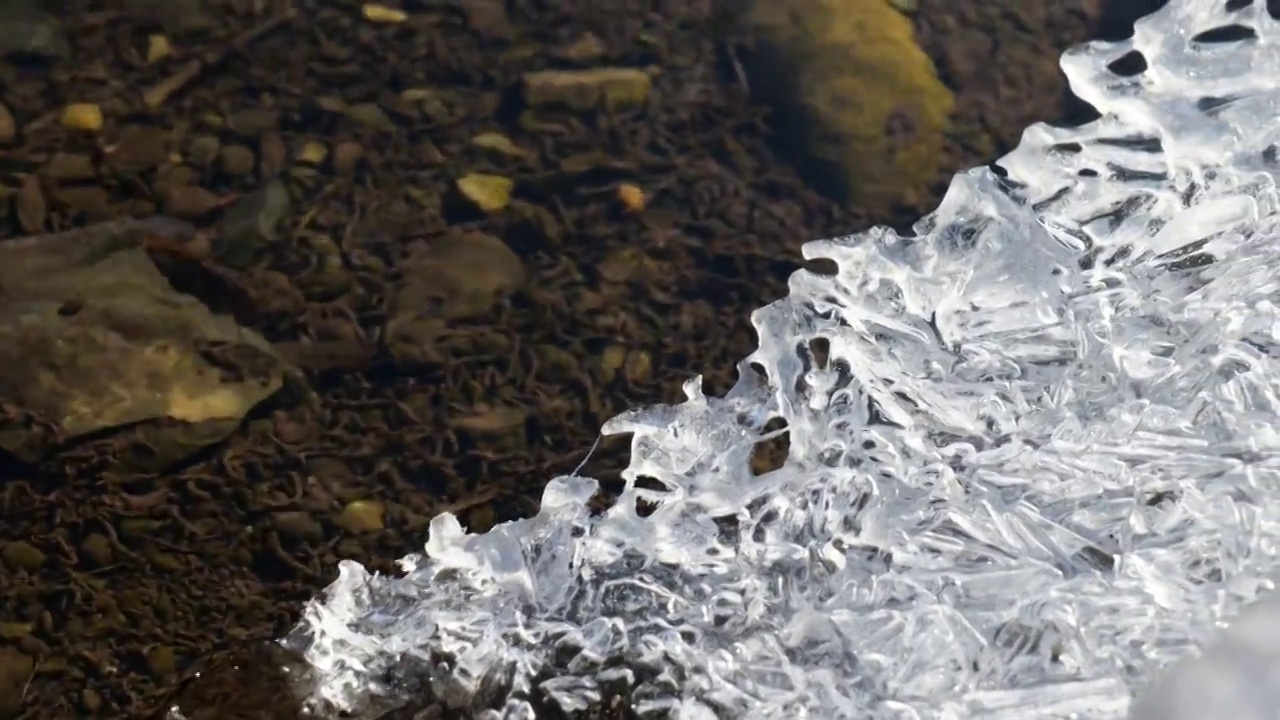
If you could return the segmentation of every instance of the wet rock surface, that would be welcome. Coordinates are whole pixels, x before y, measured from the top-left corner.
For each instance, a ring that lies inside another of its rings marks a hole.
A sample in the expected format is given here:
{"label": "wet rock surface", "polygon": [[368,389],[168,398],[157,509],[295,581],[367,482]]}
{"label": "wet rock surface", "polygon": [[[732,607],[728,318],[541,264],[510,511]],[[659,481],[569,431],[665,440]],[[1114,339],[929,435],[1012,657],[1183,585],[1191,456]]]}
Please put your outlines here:
{"label": "wet rock surface", "polygon": [[207,446],[225,439],[253,408],[281,388],[285,366],[265,340],[226,317],[213,314],[195,298],[176,293],[146,251],[162,239],[166,247],[198,252],[194,228],[155,219],[107,223],[57,234],[35,236],[0,244],[0,293],[6,301],[0,310],[0,361],[6,369],[0,379],[0,404],[7,410],[0,424],[0,448],[24,463],[38,463],[56,449],[70,449],[93,435],[97,440],[125,427],[144,445],[127,449],[118,437],[112,438],[114,471],[153,472],[166,470]]}
{"label": "wet rock surface", "polygon": [[[23,369],[0,386],[0,562],[0,718],[160,718],[176,706],[188,718],[300,718],[286,659],[267,643],[293,627],[302,604],[330,581],[340,558],[395,573],[394,559],[422,547],[429,518],[450,509],[475,531],[534,510],[543,482],[580,464],[602,421],[635,404],[677,400],[681,381],[703,372],[710,392],[729,388],[735,363],[755,345],[748,312],[783,293],[801,242],[883,221],[906,225],[916,211],[837,205],[803,182],[771,140],[768,107],[734,71],[733,48],[752,39],[728,31],[712,2],[665,2],[659,15],[622,0],[405,2],[372,10],[361,3],[302,0],[141,0],[121,2],[7,2],[0,16],[0,236],[0,321],[5,367]],[[925,204],[948,174],[1012,145],[1029,119],[1057,114],[1064,88],[1054,64],[1061,48],[1084,38],[1101,8],[1078,3],[920,1],[910,14],[917,38],[956,100],[937,177],[917,193]],[[626,441],[603,443],[584,471],[616,484]],[[626,717],[625,702],[593,710],[600,717]]]}

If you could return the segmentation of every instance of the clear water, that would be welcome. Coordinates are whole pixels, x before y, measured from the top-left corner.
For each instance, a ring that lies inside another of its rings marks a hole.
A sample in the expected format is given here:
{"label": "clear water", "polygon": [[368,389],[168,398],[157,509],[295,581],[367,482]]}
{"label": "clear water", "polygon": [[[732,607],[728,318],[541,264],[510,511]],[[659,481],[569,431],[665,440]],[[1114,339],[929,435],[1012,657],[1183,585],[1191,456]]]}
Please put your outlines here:
{"label": "clear water", "polygon": [[[957,176],[940,207],[906,238],[884,229],[805,244],[804,255],[835,261],[835,276],[796,272],[787,297],[752,314],[761,342],[727,397],[705,397],[692,379],[683,405],[637,409],[607,423],[606,432],[633,434],[629,483],[642,475],[662,482],[665,493],[630,486],[611,512],[592,518],[585,504],[597,487],[589,477],[561,477],[549,484],[538,516],[471,537],[450,514],[434,519],[424,554],[404,558],[405,579],[375,577],[350,562],[286,642],[303,649],[319,675],[314,701],[365,715],[428,692],[450,705],[509,719],[533,717],[527,697],[542,692],[568,711],[585,707],[626,686],[638,711],[655,717],[761,719],[1121,718],[1130,714],[1135,692],[1214,640],[1227,620],[1270,590],[1280,562],[1280,436],[1274,430],[1280,398],[1280,227],[1276,181],[1280,168],[1280,28],[1257,2],[1232,12],[1222,0],[1173,0],[1124,42],[1078,46],[1061,59],[1074,91],[1103,114],[1095,123],[1072,129],[1029,127],[1016,151],[999,161],[1004,177],[982,168]],[[755,477],[748,460],[771,418],[785,421],[791,452],[782,468]],[[1234,22],[1254,28],[1253,39],[1209,43],[1197,35]],[[1130,50],[1142,53],[1148,69],[1124,78],[1107,67]],[[1200,715],[1187,701],[1176,717],[1256,717],[1243,708]],[[1158,691],[1142,717],[1175,717]],[[658,505],[648,518],[634,512],[638,498]],[[1230,655],[1255,670],[1263,654]],[[830,346],[823,363],[810,349],[817,340]],[[1277,631],[1245,633],[1257,646]]]}

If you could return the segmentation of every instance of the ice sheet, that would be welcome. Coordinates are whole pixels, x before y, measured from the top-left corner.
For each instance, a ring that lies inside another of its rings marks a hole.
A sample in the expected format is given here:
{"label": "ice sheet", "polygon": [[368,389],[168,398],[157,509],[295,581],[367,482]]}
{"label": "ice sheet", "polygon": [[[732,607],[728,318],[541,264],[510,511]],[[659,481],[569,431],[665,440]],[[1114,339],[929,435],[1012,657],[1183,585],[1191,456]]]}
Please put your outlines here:
{"label": "ice sheet", "polygon": [[[1075,91],[1103,115],[1081,128],[1031,127],[997,173],[982,167],[956,177],[939,208],[905,238],[886,230],[808,243],[803,254],[836,262],[835,276],[797,272],[787,297],[753,314],[760,348],[742,363],[740,383],[724,398],[704,396],[695,378],[682,405],[639,409],[609,421],[605,432],[633,434],[627,489],[612,511],[592,518],[585,505],[597,486],[590,478],[560,477],[549,485],[539,515],[472,537],[449,514],[434,519],[424,554],[404,558],[405,579],[380,578],[349,562],[287,642],[304,650],[321,677],[313,699],[372,718],[376,707],[434,699],[493,718],[529,718],[537,695],[572,712],[624,692],[642,716],[751,719],[1122,718],[1135,691],[1210,643],[1224,622],[1272,588],[1280,536],[1280,441],[1273,429],[1280,400],[1280,220],[1277,216],[1279,29],[1262,4],[1176,0],[1138,24],[1132,40],[1075,47],[1061,61]],[[755,477],[748,460],[771,418],[785,422],[791,452],[781,469]],[[1253,39],[1210,43],[1198,35],[1232,23],[1254,28]],[[1122,78],[1108,66],[1130,51],[1143,54],[1147,70]],[[665,493],[635,486],[641,475],[661,482]],[[829,344],[825,364],[809,349],[816,340]],[[640,498],[658,504],[647,518],[634,510]]]}

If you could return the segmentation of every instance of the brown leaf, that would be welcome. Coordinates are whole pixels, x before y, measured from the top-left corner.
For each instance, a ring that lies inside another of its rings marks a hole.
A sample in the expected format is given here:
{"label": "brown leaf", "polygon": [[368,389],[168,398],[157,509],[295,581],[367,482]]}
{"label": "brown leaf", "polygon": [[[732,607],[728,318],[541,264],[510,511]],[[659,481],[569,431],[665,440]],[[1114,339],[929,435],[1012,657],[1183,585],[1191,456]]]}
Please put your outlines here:
{"label": "brown leaf", "polygon": [[198,186],[185,186],[173,188],[169,191],[165,199],[165,212],[179,219],[195,219],[203,216],[222,204],[222,199],[210,191]]}
{"label": "brown leaf", "polygon": [[283,139],[277,132],[267,132],[260,135],[259,144],[260,165],[264,176],[273,176],[283,168],[287,159],[287,150]]}
{"label": "brown leaf", "polygon": [[499,38],[511,37],[515,31],[506,12],[506,3],[501,0],[465,0],[462,4],[462,10],[471,29],[484,36]]}
{"label": "brown leaf", "polygon": [[47,204],[38,178],[33,175],[29,175],[24,178],[15,200],[18,219],[23,230],[29,233],[38,233],[43,231],[48,214]]}

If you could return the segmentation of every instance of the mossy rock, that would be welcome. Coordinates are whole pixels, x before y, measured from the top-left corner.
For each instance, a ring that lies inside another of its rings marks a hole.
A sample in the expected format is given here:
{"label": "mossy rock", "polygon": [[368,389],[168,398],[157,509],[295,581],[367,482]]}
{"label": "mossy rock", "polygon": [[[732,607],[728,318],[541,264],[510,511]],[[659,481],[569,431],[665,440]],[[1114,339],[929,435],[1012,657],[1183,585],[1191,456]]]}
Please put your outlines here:
{"label": "mossy rock", "polygon": [[839,201],[876,213],[897,204],[915,205],[939,171],[953,98],[949,89],[938,79],[932,61],[915,43],[913,24],[886,0],[750,0],[738,20],[757,42],[745,62],[752,90],[775,109],[780,142],[789,153],[793,153],[813,184]]}

